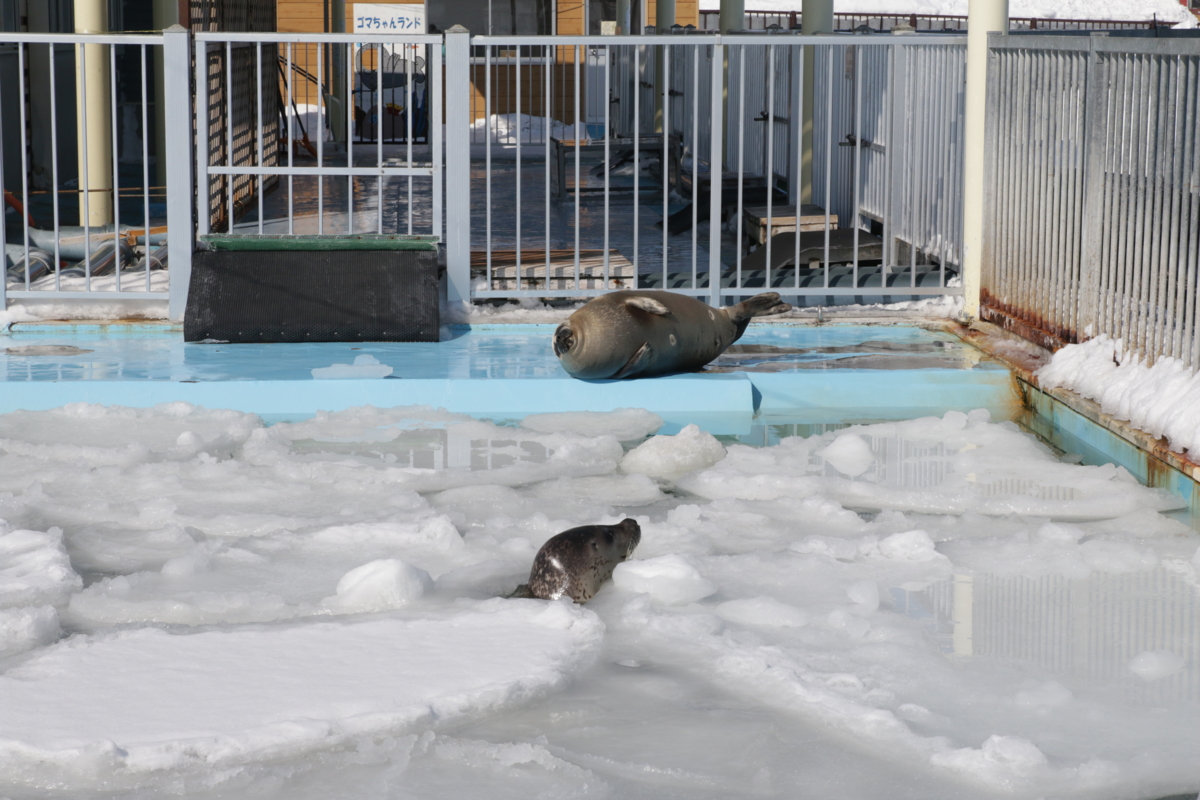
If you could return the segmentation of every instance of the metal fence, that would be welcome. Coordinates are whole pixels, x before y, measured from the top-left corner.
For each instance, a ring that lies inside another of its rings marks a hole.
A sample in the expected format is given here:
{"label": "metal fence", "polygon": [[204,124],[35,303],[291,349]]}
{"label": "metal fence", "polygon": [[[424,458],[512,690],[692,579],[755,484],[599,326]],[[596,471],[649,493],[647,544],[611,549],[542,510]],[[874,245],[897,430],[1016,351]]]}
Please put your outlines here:
{"label": "metal fence", "polygon": [[[964,15],[912,14],[896,13],[890,14],[834,13],[834,30],[841,32],[857,31],[864,26],[876,31],[890,31],[902,26],[919,31],[966,31],[968,18]],[[1154,20],[1109,20],[1026,18],[1010,18],[1010,30],[1139,30],[1152,29],[1164,24]],[[744,30],[765,30],[774,26],[784,29],[799,29],[803,15],[798,11],[773,11],[747,10],[744,16]],[[700,10],[700,29],[708,31],[719,30],[719,10]]]}
{"label": "metal fence", "polygon": [[[197,149],[197,195],[209,212],[198,214],[198,234],[350,234],[358,232],[441,235],[443,198],[441,175],[442,146],[441,125],[435,122],[442,105],[442,36],[424,35],[201,33],[195,35],[195,119],[208,122],[203,134],[207,147]],[[254,95],[239,118],[234,105],[239,84],[244,96]],[[263,132],[277,128],[288,145],[281,156],[277,138]],[[277,179],[278,191],[268,191]]]}
{"label": "metal fence", "polygon": [[1197,282],[1200,255],[1200,40],[1179,38],[1134,39],[1093,37],[992,37],[989,73],[988,208],[981,315],[1052,348],[1104,333],[1123,340],[1128,351],[1148,359],[1172,356],[1193,367],[1200,366],[1200,328],[1197,324]]}
{"label": "metal fence", "polygon": [[0,309],[7,299],[39,300],[72,299],[150,300],[167,298],[166,186],[152,170],[154,106],[154,62],[161,54],[164,36],[0,34],[0,45],[12,48],[12,76],[0,88],[3,112],[6,223],[0,230],[5,260],[5,279],[0,287]]}
{"label": "metal fence", "polygon": [[[961,261],[961,157],[965,39],[961,37],[856,37],[852,41],[793,36],[669,36],[555,37],[553,49],[537,37],[472,37],[472,140],[483,163],[471,179],[470,202],[461,202],[449,187],[447,204],[472,207],[471,297],[585,296],[619,288],[661,288],[719,299],[770,290],[823,303],[962,292],[955,281]],[[815,124],[811,141],[801,134],[807,69]],[[450,259],[451,279],[466,284],[465,265]]]}

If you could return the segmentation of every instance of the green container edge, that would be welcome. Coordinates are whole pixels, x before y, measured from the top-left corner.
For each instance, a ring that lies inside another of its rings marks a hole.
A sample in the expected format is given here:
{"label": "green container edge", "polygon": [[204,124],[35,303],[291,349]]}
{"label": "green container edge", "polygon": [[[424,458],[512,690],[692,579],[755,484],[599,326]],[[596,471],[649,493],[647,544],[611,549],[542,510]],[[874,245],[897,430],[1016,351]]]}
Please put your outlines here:
{"label": "green container edge", "polygon": [[219,251],[330,251],[373,250],[435,251],[438,247],[438,236],[421,236],[365,234],[355,235],[241,235],[215,234],[201,236],[200,240],[212,250]]}

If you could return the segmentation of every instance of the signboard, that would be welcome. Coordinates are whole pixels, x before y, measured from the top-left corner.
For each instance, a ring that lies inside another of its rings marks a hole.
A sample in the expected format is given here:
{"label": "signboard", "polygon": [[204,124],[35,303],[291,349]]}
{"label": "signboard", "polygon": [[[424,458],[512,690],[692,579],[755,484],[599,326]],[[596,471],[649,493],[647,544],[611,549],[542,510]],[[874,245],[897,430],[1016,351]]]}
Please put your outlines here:
{"label": "signboard", "polygon": [[426,30],[426,13],[424,4],[380,3],[362,3],[354,2],[353,7],[353,33],[393,33],[424,34]]}

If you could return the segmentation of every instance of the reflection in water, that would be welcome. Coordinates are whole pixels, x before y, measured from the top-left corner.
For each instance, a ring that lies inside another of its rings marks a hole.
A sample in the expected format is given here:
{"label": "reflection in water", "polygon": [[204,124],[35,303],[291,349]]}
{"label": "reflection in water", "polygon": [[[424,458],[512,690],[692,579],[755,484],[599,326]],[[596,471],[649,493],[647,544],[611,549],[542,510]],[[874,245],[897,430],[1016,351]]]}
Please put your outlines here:
{"label": "reflection in water", "polygon": [[919,342],[869,341],[845,345],[808,347],[766,344],[733,344],[704,370],[719,373],[740,371],[755,372],[774,372],[802,369],[880,369],[895,370],[918,369],[971,369],[981,362],[980,351],[959,342],[933,339]]}
{"label": "reflection in water", "polygon": [[330,441],[315,439],[295,440],[290,444],[296,454],[322,453],[377,458],[390,466],[435,470],[454,469],[468,469],[474,471],[498,469],[520,463],[538,464],[546,462],[548,454],[545,446],[538,442],[513,439],[482,439],[458,432],[453,425],[447,428],[427,428],[407,430],[391,429],[386,441]]}
{"label": "reflection in water", "polygon": [[[1115,686],[1131,701],[1151,704],[1200,701],[1200,587],[1187,575],[1161,567],[1148,571],[1119,574],[1095,574],[1079,580],[1061,576],[1019,577],[989,575],[957,576],[918,592],[891,589],[898,610],[922,622],[944,651],[955,655],[1025,660],[1074,679]],[[1145,651],[1168,651],[1186,660],[1182,670],[1149,683],[1129,670],[1131,659]]]}

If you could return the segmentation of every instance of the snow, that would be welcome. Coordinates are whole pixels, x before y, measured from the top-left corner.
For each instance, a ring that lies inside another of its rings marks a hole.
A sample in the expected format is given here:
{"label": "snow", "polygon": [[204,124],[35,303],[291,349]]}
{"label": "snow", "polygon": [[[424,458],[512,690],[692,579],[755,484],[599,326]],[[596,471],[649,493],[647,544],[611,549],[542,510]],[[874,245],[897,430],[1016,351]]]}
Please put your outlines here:
{"label": "snow", "polygon": [[[1147,20],[1156,16],[1159,20],[1187,23],[1183,27],[1195,27],[1195,18],[1180,4],[1174,0],[1010,0],[1008,14],[1015,18],[1108,20]],[[858,0],[838,0],[833,4],[835,13],[967,15],[969,0]],[[801,11],[800,0],[753,0],[745,5],[747,10],[762,11]],[[719,0],[701,0],[700,8],[706,10],[719,10]]]}
{"label": "snow", "polygon": [[1165,437],[1171,450],[1182,453],[1200,453],[1200,374],[1173,358],[1161,358],[1149,367],[1138,355],[1127,352],[1122,340],[1100,335],[1081,344],[1068,345],[1057,351],[1050,363],[1036,372],[1040,387],[1049,391],[1061,387],[1096,401],[1103,411],[1156,437]]}
{"label": "snow", "polygon": [[[698,429],[655,437],[662,420],[643,410],[543,415],[502,425],[424,407],[356,408],[268,426],[254,415],[173,403],[146,410],[78,405],[0,417],[0,797],[124,797],[663,797],[794,796],[798,788],[849,797],[1159,797],[1196,790],[1198,650],[1193,623],[1200,576],[1200,539],[1168,514],[1179,502],[1114,468],[1064,463],[1019,428],[981,412],[852,426],[752,447]],[[643,528],[640,546],[587,605],[510,598],[543,542],[571,526],[616,523],[629,515]],[[644,447],[645,471],[626,468]]]}
{"label": "snow", "polygon": [[717,586],[703,578],[697,569],[682,556],[672,554],[644,560],[631,560],[618,564],[613,574],[614,585],[629,592],[648,594],[657,601],[669,605],[677,605],[695,602],[716,592]]}
{"label": "snow", "polygon": [[627,473],[637,473],[660,478],[676,478],[686,473],[711,467],[725,457],[725,449],[717,439],[694,424],[688,424],[677,435],[661,435],[652,437],[625,455],[620,464],[621,470]]}

